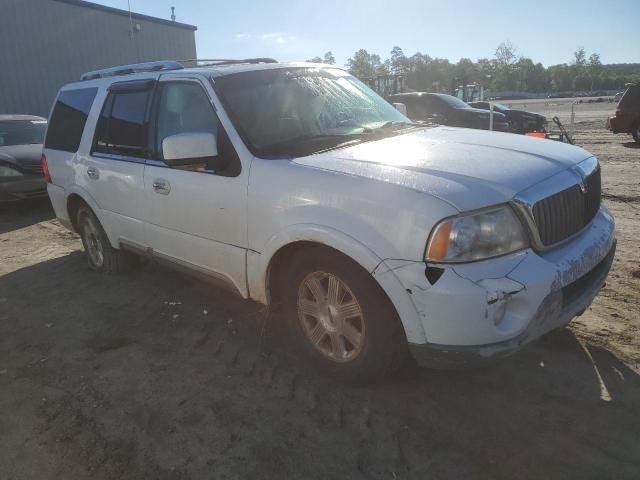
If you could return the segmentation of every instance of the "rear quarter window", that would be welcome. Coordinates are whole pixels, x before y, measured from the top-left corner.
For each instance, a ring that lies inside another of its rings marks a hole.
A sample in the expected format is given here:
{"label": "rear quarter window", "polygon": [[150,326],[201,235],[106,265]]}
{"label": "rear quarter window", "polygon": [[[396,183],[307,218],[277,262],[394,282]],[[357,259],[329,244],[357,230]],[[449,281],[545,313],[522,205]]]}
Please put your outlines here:
{"label": "rear quarter window", "polygon": [[69,90],[60,92],[53,109],[45,140],[45,148],[73,152],[77,152],[88,115],[98,90],[97,88],[86,88],[84,89]]}
{"label": "rear quarter window", "polygon": [[632,86],[631,88],[630,86],[621,99],[619,103],[618,108],[630,112],[636,113],[640,113],[640,86]]}

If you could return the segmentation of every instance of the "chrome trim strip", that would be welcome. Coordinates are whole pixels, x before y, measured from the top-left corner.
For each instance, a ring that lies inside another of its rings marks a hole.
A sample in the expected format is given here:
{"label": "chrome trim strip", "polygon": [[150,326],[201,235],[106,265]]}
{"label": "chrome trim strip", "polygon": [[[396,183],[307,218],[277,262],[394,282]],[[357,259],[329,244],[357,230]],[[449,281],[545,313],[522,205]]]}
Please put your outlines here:
{"label": "chrome trim strip", "polygon": [[120,246],[124,249],[145,257],[154,259],[170,268],[174,268],[188,274],[195,275],[209,282],[217,287],[231,292],[239,296],[244,298],[241,292],[229,278],[217,272],[168,255],[157,252],[150,247],[144,246],[133,241],[125,239],[119,239]]}
{"label": "chrome trim strip", "polygon": [[111,154],[100,152],[90,152],[90,156],[98,158],[108,159],[110,160],[123,161],[133,163],[138,163],[142,164],[145,163],[145,159],[143,158],[122,155],[116,154]]}
{"label": "chrome trim strip", "polygon": [[163,161],[161,160],[147,159],[145,162],[146,165],[156,166],[158,167],[169,168],[167,164]]}
{"label": "chrome trim strip", "polygon": [[555,244],[551,245],[545,246],[541,240],[533,212],[533,208],[536,203],[553,195],[576,185],[583,186],[585,179],[599,169],[599,163],[596,157],[592,156],[569,168],[518,193],[513,199],[512,205],[523,221],[529,232],[533,248],[538,251],[547,251],[569,241],[584,230],[588,225],[587,225],[571,236]]}
{"label": "chrome trim strip", "polygon": [[180,259],[151,250],[153,257],[160,261],[182,270],[187,273],[196,274],[205,278],[220,288],[230,291],[242,297],[243,295],[233,282],[228,277],[224,276],[217,272],[204,267],[202,267]]}

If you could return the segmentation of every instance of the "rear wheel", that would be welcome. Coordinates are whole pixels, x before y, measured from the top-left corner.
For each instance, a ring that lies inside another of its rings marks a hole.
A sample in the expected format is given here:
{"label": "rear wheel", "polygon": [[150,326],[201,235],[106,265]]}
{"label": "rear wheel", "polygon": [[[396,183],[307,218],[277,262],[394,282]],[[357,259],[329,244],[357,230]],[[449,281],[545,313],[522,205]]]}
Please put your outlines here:
{"label": "rear wheel", "polygon": [[78,210],[77,217],[77,222],[78,228],[86,254],[88,267],[94,271],[109,274],[114,274],[120,272],[122,260],[120,252],[112,247],[98,219],[89,207],[85,206],[81,206]]}
{"label": "rear wheel", "polygon": [[295,255],[281,284],[281,293],[285,317],[291,337],[305,356],[321,369],[336,377],[355,382],[366,382],[393,373],[407,357],[407,344],[402,326],[395,310],[380,287],[368,272],[338,252],[321,247],[302,250]]}

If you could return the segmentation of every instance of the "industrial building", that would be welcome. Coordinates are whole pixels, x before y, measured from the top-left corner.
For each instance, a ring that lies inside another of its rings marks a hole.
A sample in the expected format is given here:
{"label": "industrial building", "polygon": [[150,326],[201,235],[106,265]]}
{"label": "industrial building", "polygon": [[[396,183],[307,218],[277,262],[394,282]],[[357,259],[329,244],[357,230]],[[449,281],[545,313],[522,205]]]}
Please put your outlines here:
{"label": "industrial building", "polygon": [[81,0],[1,0],[0,5],[0,114],[21,113],[47,116],[58,89],[65,83],[78,80],[82,73],[94,69],[116,65],[164,59],[196,59],[195,26],[108,7]]}

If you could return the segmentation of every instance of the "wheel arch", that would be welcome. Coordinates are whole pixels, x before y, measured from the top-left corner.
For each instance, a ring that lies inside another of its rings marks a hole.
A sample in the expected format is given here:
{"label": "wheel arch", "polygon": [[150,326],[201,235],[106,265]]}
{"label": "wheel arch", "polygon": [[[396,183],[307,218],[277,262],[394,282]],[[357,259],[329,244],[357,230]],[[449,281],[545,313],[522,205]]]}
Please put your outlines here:
{"label": "wheel arch", "polygon": [[[97,203],[88,192],[76,185],[73,186],[73,187],[67,190],[66,203],[67,214],[73,228],[77,233],[77,212],[81,205],[86,205],[91,209],[103,228],[105,228],[105,223],[103,217],[103,212],[99,207]],[[107,236],[111,244],[116,249],[118,245],[117,239],[111,238],[110,234],[105,230],[107,232]]]}
{"label": "wheel arch", "polygon": [[303,224],[290,227],[286,232],[271,239],[262,253],[250,252],[247,261],[247,269],[250,297],[263,304],[272,305],[277,301],[273,288],[278,275],[281,275],[287,258],[300,249],[321,246],[338,252],[369,272],[394,307],[403,325],[408,340],[414,342],[424,342],[426,337],[416,309],[409,295],[395,275],[375,275],[376,270],[384,261],[367,246],[350,236],[333,228],[316,225]]}

